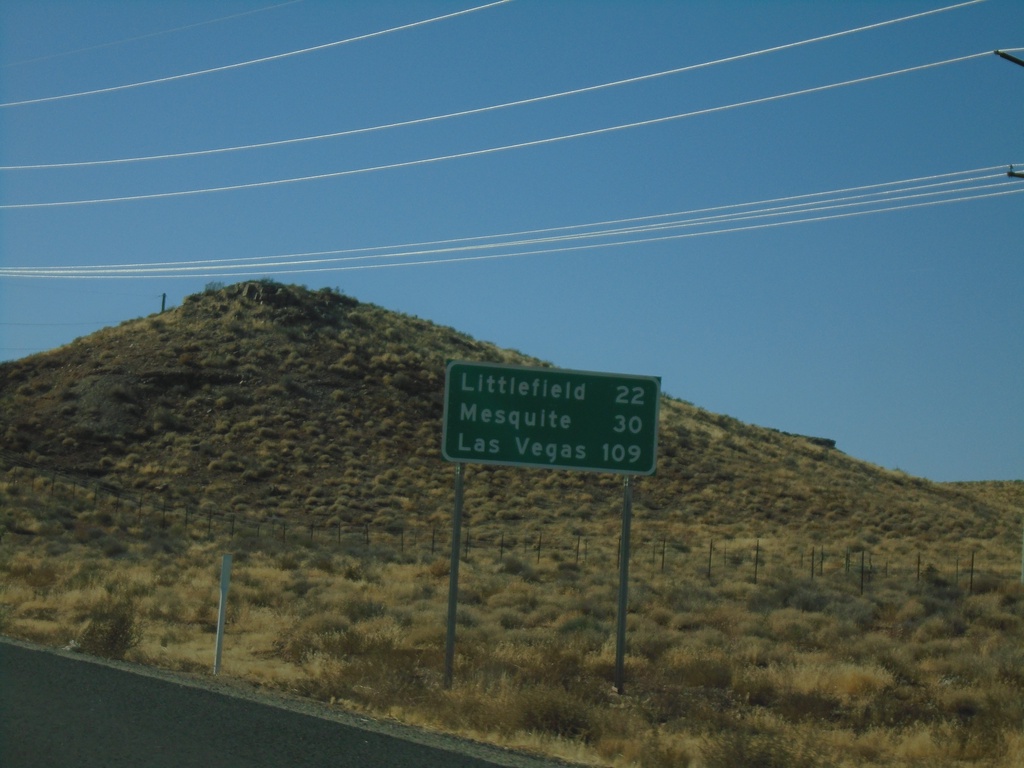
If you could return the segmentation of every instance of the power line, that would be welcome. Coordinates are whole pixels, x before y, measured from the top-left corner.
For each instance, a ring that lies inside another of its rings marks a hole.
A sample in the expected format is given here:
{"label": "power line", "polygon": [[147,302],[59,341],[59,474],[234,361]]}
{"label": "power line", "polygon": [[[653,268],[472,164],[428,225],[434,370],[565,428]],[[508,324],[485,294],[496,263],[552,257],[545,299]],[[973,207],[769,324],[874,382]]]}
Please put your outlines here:
{"label": "power line", "polygon": [[[97,270],[145,271],[166,268],[181,269],[226,264],[243,261],[255,266],[282,266],[266,263],[272,260],[292,260],[306,258],[386,251],[382,254],[354,257],[358,259],[403,256],[502,246],[586,237],[597,237],[615,233],[672,226],[683,220],[689,224],[781,211],[794,211],[800,208],[853,201],[864,201],[868,198],[882,198],[870,202],[882,202],[886,199],[906,199],[906,193],[943,187],[948,189],[928,194],[946,194],[965,190],[949,190],[950,185],[961,186],[1004,177],[1002,173],[987,173],[1003,166],[993,167],[935,175],[924,177],[772,199],[606,221],[500,234],[398,245],[226,259],[66,267],[9,267],[20,272],[66,270],[78,272]],[[598,227],[604,229],[576,234],[571,232]],[[639,222],[656,220],[660,223],[636,226]],[[487,240],[500,241],[496,243],[482,243]],[[812,200],[828,196],[826,200]]]}
{"label": "power line", "polygon": [[288,0],[284,2],[212,19],[131,37],[71,50],[8,63],[0,66],[6,68],[27,65],[94,51],[198,28],[236,19],[273,10],[303,2],[303,0]]}
{"label": "power line", "polygon": [[[630,232],[641,232],[683,226],[693,226],[714,222],[790,214],[813,207],[814,211],[837,207],[840,202],[848,206],[880,203],[890,200],[908,199],[911,191],[917,196],[949,194],[973,189],[965,185],[996,179],[1002,181],[1003,174],[997,173],[958,179],[947,178],[971,172],[958,172],[902,182],[894,182],[752,202],[594,223],[471,238],[463,238],[395,246],[348,249],[259,257],[113,265],[65,267],[13,268],[22,271],[46,271],[66,270],[81,273],[88,271],[205,271],[232,263],[245,262],[247,267],[275,266],[402,257],[553,242],[577,239],[591,239]],[[342,258],[305,261],[327,256],[346,256]],[[878,189],[901,184],[899,189]],[[963,189],[950,189],[950,185],[958,185]],[[828,199],[811,200],[827,195]],[[936,192],[935,187],[947,187]],[[638,224],[645,221],[656,223]]]}
{"label": "power line", "polygon": [[535,97],[437,115],[335,132],[227,147],[143,156],[88,161],[0,166],[0,170],[33,170],[99,166],[161,160],[188,158],[283,146],[337,138],[423,124],[538,103],[666,77],[787,50],[806,45],[830,40],[901,23],[979,3],[986,0],[971,0],[963,3],[785,44],[657,72]]}
{"label": "power line", "polygon": [[[822,222],[850,217],[977,200],[1024,192],[1024,188],[1016,187],[999,191],[988,191],[1007,184],[1003,181],[958,189],[934,189],[945,184],[970,184],[1001,177],[1001,173],[933,184],[913,185],[868,194],[836,196],[832,193],[816,193],[767,201],[771,203],[832,194],[828,199],[697,217],[692,215],[730,208],[748,207],[757,203],[737,204],[674,214],[691,218],[613,229],[574,233],[540,238],[419,250],[402,250],[366,255],[298,261],[289,257],[277,257],[284,261],[268,262],[266,257],[238,260],[85,267],[20,267],[0,268],[0,277],[87,279],[167,277],[241,277],[255,271],[274,274],[294,274],[477,261],[627,246],[815,222]],[[584,240],[607,240],[614,237],[619,239],[555,247],[537,247]],[[371,259],[404,259],[384,264],[350,264]],[[379,248],[297,255],[304,256],[384,250]],[[495,253],[479,252],[525,247],[531,250]],[[671,230],[690,229],[710,226],[717,228],[668,234]],[[469,238],[437,242],[452,245],[482,238]],[[659,215],[614,223],[663,218]],[[901,182],[889,182],[868,187],[885,187]],[[869,210],[842,210],[873,205]],[[945,199],[923,199],[958,193]],[[784,221],[762,221],[786,217]]]}
{"label": "power line", "polygon": [[[828,198],[830,202],[897,195],[909,191],[940,186],[959,185],[1002,177],[997,171],[1005,166],[990,166],[892,181],[886,181],[744,203],[732,203],[724,205],[576,224],[503,232],[472,237],[383,246],[376,246],[262,256],[176,261],[86,265],[74,267],[7,267],[18,271],[71,269],[80,270],[93,270],[214,265],[226,266],[238,262],[247,262],[256,266],[267,261],[353,254],[368,254],[384,251],[386,257],[458,250],[474,243],[482,244],[486,241],[501,241],[507,245],[512,239],[539,238],[557,232],[569,232],[590,229],[615,227],[647,221],[693,218],[701,215],[708,219],[720,217],[708,215],[726,212],[749,213],[757,205],[763,210],[812,205],[813,199]],[[460,248],[442,248],[456,245]]]}
{"label": "power line", "polygon": [[[553,233],[613,227],[645,221],[675,219],[762,206],[773,206],[829,196],[832,201],[853,199],[857,197],[890,195],[912,190],[939,186],[958,185],[989,179],[1001,178],[1002,174],[993,172],[1005,167],[1000,165],[837,189],[695,209],[544,228],[466,237],[398,244],[263,256],[167,262],[134,263],[107,265],[84,265],[67,269],[86,270],[116,268],[132,268],[173,267],[203,265],[222,265],[240,262],[258,263],[266,261],[388,251],[388,255],[431,247],[463,245],[491,240],[503,240],[507,243],[510,238],[536,237]],[[63,269],[60,267],[19,267],[20,270],[43,269]]]}
{"label": "power line", "polygon": [[511,2],[511,0],[497,0],[488,4],[349,38],[306,48],[197,71],[119,85],[72,93],[10,102],[0,104],[0,108],[19,107],[115,92],[222,72],[307,54],[418,27],[437,22],[450,19]]}
{"label": "power line", "polygon": [[541,146],[641,127],[649,126],[746,107],[878,80],[889,77],[920,71],[990,55],[990,51],[979,53],[815,87],[662,117],[506,145],[414,160],[304,176],[247,183],[168,192],[50,202],[5,204],[0,205],[0,210],[17,210],[153,200],[263,188],[420,166],[452,160],[483,156],[508,151]]}
{"label": "power line", "polygon": [[[843,213],[778,222],[764,223],[741,227],[733,227],[694,233],[686,233],[646,239],[639,242],[643,244],[730,233],[751,231],[807,223],[814,223],[879,213],[912,209],[979,199],[1024,193],[1024,189],[1017,188],[987,194],[940,201],[921,202],[886,209]],[[512,253],[463,256],[443,259],[365,265],[294,270],[286,270],[276,274],[305,274],[321,272],[335,272],[413,266],[422,266],[448,264],[472,261],[490,260],[624,246],[639,244],[635,241],[616,242]],[[248,272],[210,275],[214,277],[246,276]]]}

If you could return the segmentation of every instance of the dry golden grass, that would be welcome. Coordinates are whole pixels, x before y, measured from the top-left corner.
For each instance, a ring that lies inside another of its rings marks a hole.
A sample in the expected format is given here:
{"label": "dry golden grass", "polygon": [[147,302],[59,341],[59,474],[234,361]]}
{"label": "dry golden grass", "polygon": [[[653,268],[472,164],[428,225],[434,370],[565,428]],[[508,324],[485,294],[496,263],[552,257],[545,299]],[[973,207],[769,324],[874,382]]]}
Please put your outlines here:
{"label": "dry golden grass", "polygon": [[[223,673],[339,706],[585,763],[617,766],[834,765],[1016,765],[1023,747],[1020,730],[1024,709],[1024,588],[1007,573],[977,577],[974,595],[948,569],[916,575],[916,560],[886,577],[877,567],[861,595],[859,569],[826,553],[825,566],[811,576],[809,547],[783,531],[761,540],[759,582],[754,584],[751,542],[724,526],[660,527],[660,534],[674,541],[719,541],[715,547],[675,548],[662,566],[660,537],[653,537],[633,554],[625,696],[614,694],[615,551],[604,523],[554,521],[525,535],[510,526],[504,551],[482,541],[496,533],[485,528],[462,565],[455,686],[445,691],[442,682],[447,581],[446,532],[401,539],[375,532],[376,543],[244,535],[207,537],[204,525],[160,527],[154,519],[97,508],[79,513],[71,526],[60,525],[61,510],[79,491],[35,478],[26,494],[28,473],[11,470],[0,483],[7,532],[0,546],[0,630],[9,635],[54,645],[85,644],[91,628],[116,606],[134,622],[136,640],[126,648],[111,639],[95,652],[199,674],[211,673],[221,552],[234,552]],[[910,547],[930,563],[944,560],[943,546]],[[989,542],[989,557],[1013,561],[1014,548]],[[586,553],[575,554],[576,535],[587,540]]]}
{"label": "dry golden grass", "polygon": [[621,766],[1020,765],[1024,754],[1024,590],[1019,583],[1022,483],[939,485],[858,462],[820,441],[753,427],[668,397],[661,409],[659,473],[635,488],[625,696],[612,692],[621,480],[607,476],[476,467],[467,471],[455,686],[442,687],[452,476],[437,450],[445,358],[538,364],[526,357],[340,296],[258,282],[193,297],[179,310],[107,330],[55,352],[0,367],[0,633],[201,674],[211,673],[221,552],[235,553],[223,673],[349,708],[592,764]]}

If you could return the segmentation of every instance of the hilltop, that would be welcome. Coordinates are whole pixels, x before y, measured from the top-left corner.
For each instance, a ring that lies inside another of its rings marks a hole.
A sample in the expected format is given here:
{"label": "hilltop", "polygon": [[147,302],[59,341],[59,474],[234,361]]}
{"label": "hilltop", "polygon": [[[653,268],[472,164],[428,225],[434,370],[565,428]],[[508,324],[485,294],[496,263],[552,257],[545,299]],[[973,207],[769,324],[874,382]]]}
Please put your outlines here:
{"label": "hilltop", "polygon": [[[380,524],[447,514],[451,475],[439,454],[445,362],[451,359],[537,365],[549,364],[428,322],[367,304],[328,289],[314,291],[262,280],[209,290],[187,298],[179,308],[102,330],[51,352],[0,365],[0,430],[8,460],[94,479],[119,492],[158,495],[165,504],[263,518]],[[1021,498],[1021,483],[1003,484],[1001,493],[984,484],[937,484],[874,466],[843,454],[829,439],[799,436],[753,426],[666,396],[661,409],[658,474],[641,482],[636,513],[653,518],[745,525],[751,535],[779,528],[829,528],[832,534],[867,540],[932,532],[940,520],[942,536],[987,538],[1000,535]],[[468,512],[478,521],[536,515],[604,516],[616,505],[617,481],[607,476],[480,467],[468,490]]]}

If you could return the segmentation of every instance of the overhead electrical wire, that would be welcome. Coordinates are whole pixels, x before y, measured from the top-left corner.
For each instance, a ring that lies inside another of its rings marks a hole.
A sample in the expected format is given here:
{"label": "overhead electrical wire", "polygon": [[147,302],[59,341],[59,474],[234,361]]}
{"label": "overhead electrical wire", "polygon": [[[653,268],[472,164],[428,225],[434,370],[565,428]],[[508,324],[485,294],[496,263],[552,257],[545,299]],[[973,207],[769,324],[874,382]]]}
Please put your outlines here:
{"label": "overhead electrical wire", "polygon": [[141,81],[71,93],[0,103],[0,108],[12,108],[110,93],[170,82],[212,74],[280,60],[328,49],[438,22],[473,13],[511,2],[511,0],[497,0],[487,4],[435,17],[353,37],[296,50],[216,67]]}
{"label": "overhead electrical wire", "polygon": [[[903,210],[1024,193],[1024,188],[1013,184],[1013,188],[1000,192],[945,200],[922,202],[878,210],[850,212],[778,222],[763,223],[754,225],[664,236],[646,239],[642,243],[659,242],[714,235],[749,231],[848,218],[878,213]],[[353,266],[331,267],[283,271],[277,274],[305,274],[314,273],[448,264],[463,262],[491,260],[625,246],[638,244],[633,241],[591,244],[525,252],[460,256],[451,258],[381,264],[365,264]],[[247,276],[252,272],[240,272],[209,275],[215,277]]]}
{"label": "overhead electrical wire", "polygon": [[990,166],[980,168],[826,191],[802,194],[749,202],[728,204],[689,210],[630,217],[603,221],[485,235],[409,243],[284,254],[270,256],[225,258],[190,261],[160,262],[76,267],[76,269],[104,269],[110,267],[151,267],[223,264],[242,261],[255,263],[275,259],[294,259],[320,256],[388,251],[385,256],[423,252],[408,250],[496,240],[509,242],[509,238],[535,237],[552,233],[617,226],[645,221],[661,220],[762,206],[771,206],[827,196],[845,195],[841,198],[833,197],[833,201],[875,196],[892,195],[910,190],[953,185],[1003,177],[1004,173],[991,173],[1005,166]]}
{"label": "overhead electrical wire", "polygon": [[200,276],[207,278],[245,277],[257,272],[263,275],[303,274],[435,265],[502,259],[617,247],[772,228],[806,223],[821,222],[887,212],[898,211],[1024,193],[1024,187],[1014,185],[1009,189],[999,192],[933,201],[919,202],[877,210],[858,211],[807,217],[797,219],[662,236],[637,240],[630,240],[491,254],[462,255],[450,257],[385,263],[295,268],[291,267],[268,272],[262,267],[237,271],[204,272],[199,275],[175,273],[137,274],[95,273],[82,274],[67,272],[57,274],[21,273],[0,269],[0,277],[15,277],[65,279],[98,279],[193,278]]}
{"label": "overhead electrical wire", "polygon": [[[1004,173],[993,173],[1004,166],[982,168],[828,191],[789,196],[767,200],[722,205],[697,209],[554,227],[488,235],[392,245],[285,254],[260,257],[245,257],[202,260],[74,267],[79,270],[175,267],[220,265],[243,261],[256,265],[272,260],[289,260],[336,255],[387,251],[383,254],[357,257],[362,258],[383,258],[461,250],[475,242],[479,248],[568,238],[568,234],[547,238],[541,237],[555,233],[565,233],[602,227],[601,231],[585,233],[577,237],[593,237],[624,230],[611,228],[658,220],[683,219],[689,222],[700,222],[752,213],[740,210],[760,206],[762,211],[774,211],[824,204],[812,199],[830,196],[830,203],[874,197],[878,198],[938,187],[960,186],[981,181],[1004,178]],[[488,240],[501,240],[495,244],[486,244]],[[37,269],[62,269],[57,266]],[[515,240],[510,238],[533,238]]]}
{"label": "overhead electrical wire", "polygon": [[[441,264],[608,248],[814,222],[988,198],[1024,192],[1016,186],[993,192],[1004,183],[990,181],[1005,174],[968,175],[996,170],[987,168],[756,202],[515,233],[464,238],[400,246],[383,246],[274,256],[126,265],[101,265],[89,267],[0,267],[0,277],[74,278],[215,277],[237,276],[270,269],[285,274]],[[100,199],[0,205],[0,209],[34,208],[154,199],[273,186],[420,165],[566,141],[780,100],[923,70],[990,55],[984,52],[825,85],[657,118],[491,148],[365,168],[220,187]],[[555,99],[643,81],[788,49],[980,3],[986,0],[971,1],[840,32],[693,65],[547,95],[441,115],[340,132],[233,147],[144,157],[0,168],[6,170],[77,167],[205,155],[303,142],[431,122]],[[509,2],[501,1],[352,39],[199,72],[47,99],[70,98],[205,74],[278,59],[462,15]],[[0,107],[21,105],[38,101],[3,103]],[[389,263],[352,263],[385,260]]]}
{"label": "overhead electrical wire", "polygon": [[120,39],[76,49],[7,63],[0,66],[6,68],[24,66],[113,47],[198,28],[278,9],[303,2],[305,0],[288,0],[280,3],[203,21],[126,38]]}
{"label": "overhead electrical wire", "polygon": [[962,3],[784,44],[657,72],[559,92],[476,108],[378,125],[306,136],[226,147],[131,157],[97,160],[0,166],[0,171],[53,169],[100,166],[162,160],[190,158],[259,149],[263,149],[337,138],[424,124],[522,106],[648,81],[778,52],[909,21],[979,3],[987,0],[970,0]]}
{"label": "overhead electrical wire", "polygon": [[[265,265],[269,260],[292,260],[315,257],[351,254],[379,254],[359,258],[382,258],[459,250],[472,243],[480,243],[482,247],[491,247],[486,241],[502,240],[498,245],[508,245],[511,238],[538,237],[559,232],[565,233],[602,227],[607,228],[647,221],[676,219],[701,215],[706,219],[716,218],[708,215],[729,211],[750,213],[738,210],[761,206],[788,207],[793,208],[815,204],[814,198],[831,197],[829,202],[896,195],[907,191],[970,183],[1002,177],[1003,173],[991,173],[1000,170],[1003,166],[986,167],[813,193],[807,193],[751,202],[727,204],[696,209],[537,229],[420,242],[250,257],[223,258],[187,261],[134,263],[107,265],[81,265],[74,267],[25,267],[11,268],[24,271],[58,269],[92,270],[223,265],[242,262],[255,266]],[[457,248],[441,248],[441,246],[460,246]],[[800,200],[808,201],[803,203],[793,203]]]}
{"label": "overhead electrical wire", "polygon": [[413,167],[546,145],[654,125],[812,94],[965,61],[990,55],[990,51],[978,53],[819,86],[656,118],[482,149],[352,169],[256,182],[184,190],[98,198],[29,203],[0,204],[0,210],[36,209],[164,199],[263,188]]}
{"label": "overhead electrical wire", "polygon": [[[857,187],[696,210],[558,228],[400,246],[353,249],[265,257],[137,264],[53,267],[0,267],[0,277],[75,279],[171,277],[232,277],[253,274],[300,274],[489,260],[628,246],[846,218],[989,198],[1024,192],[1024,187],[993,180],[1003,175],[987,173],[994,167]],[[522,240],[523,235],[547,235],[552,232],[565,233]],[[308,258],[332,254],[349,254],[333,258]],[[486,243],[478,242],[497,238],[518,238]],[[390,259],[389,263],[351,263]],[[571,231],[594,227],[606,227],[596,231]]]}

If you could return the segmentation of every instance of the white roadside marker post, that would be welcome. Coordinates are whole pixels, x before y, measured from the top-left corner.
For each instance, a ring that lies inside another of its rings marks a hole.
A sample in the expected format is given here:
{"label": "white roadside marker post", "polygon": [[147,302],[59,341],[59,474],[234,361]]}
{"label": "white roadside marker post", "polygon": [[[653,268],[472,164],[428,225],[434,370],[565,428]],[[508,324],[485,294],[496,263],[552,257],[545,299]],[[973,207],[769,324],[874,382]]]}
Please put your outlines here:
{"label": "white roadside marker post", "polygon": [[232,554],[223,554],[220,584],[220,596],[216,636],[214,675],[219,674],[221,665],[228,593],[232,561]]}

